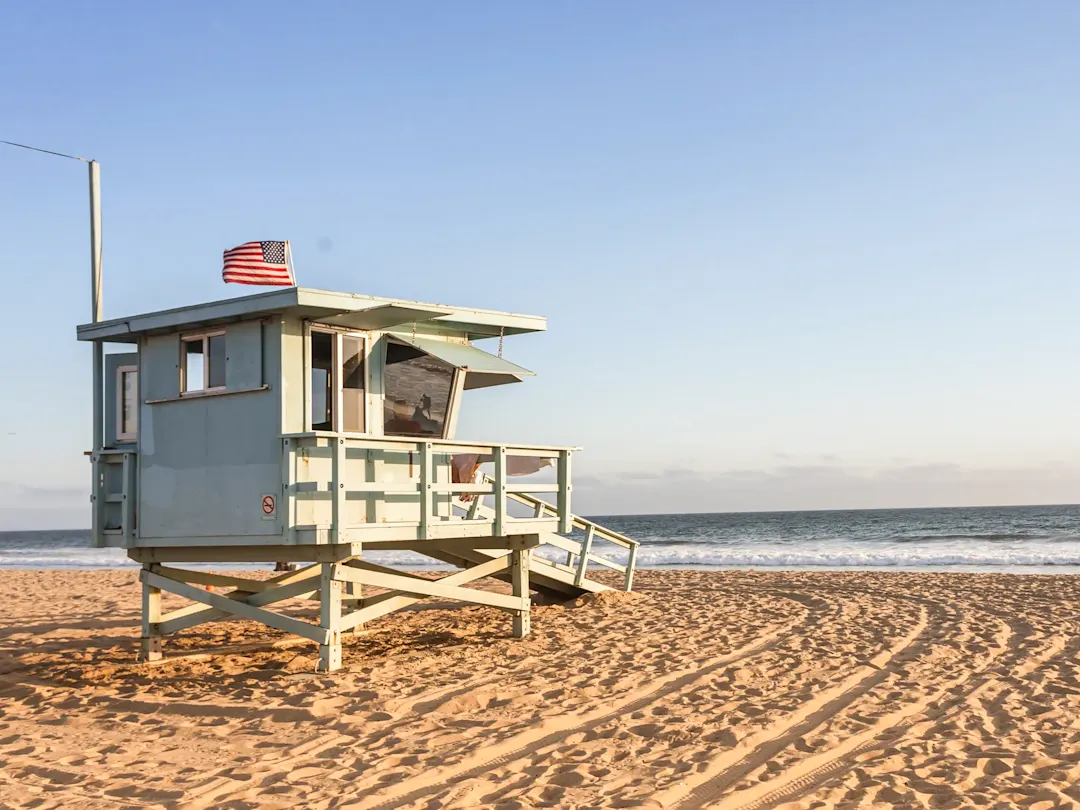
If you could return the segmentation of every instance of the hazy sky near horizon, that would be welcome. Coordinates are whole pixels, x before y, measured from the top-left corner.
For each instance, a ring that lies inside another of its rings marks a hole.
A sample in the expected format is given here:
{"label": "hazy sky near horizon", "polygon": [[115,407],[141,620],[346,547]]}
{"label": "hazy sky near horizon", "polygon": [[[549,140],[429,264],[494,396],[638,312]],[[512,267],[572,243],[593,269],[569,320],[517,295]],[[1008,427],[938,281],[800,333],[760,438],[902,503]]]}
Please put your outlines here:
{"label": "hazy sky near horizon", "polygon": [[[0,6],[0,138],[95,158],[102,162],[106,318],[245,294],[220,280],[221,250],[250,239],[291,239],[299,283],[308,286],[547,315],[550,332],[506,341],[506,356],[539,374],[522,385],[469,393],[459,433],[469,438],[578,444],[576,506],[587,513],[872,507],[1080,501],[1080,324],[1080,113],[1074,99],[1080,76],[1080,5],[1072,2],[765,2],[332,3],[25,3]],[[86,176],[83,164],[0,146],[0,238],[4,255],[0,417],[0,528],[87,526],[90,348],[75,341],[75,324],[89,320]]]}

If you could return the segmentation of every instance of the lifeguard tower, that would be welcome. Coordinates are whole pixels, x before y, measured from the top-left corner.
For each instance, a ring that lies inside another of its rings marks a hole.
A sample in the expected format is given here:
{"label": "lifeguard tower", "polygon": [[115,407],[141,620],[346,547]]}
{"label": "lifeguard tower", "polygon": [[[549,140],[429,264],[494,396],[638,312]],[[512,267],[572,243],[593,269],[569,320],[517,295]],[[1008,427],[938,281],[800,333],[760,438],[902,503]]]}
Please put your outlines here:
{"label": "lifeguard tower", "polygon": [[[558,600],[609,589],[590,577],[590,564],[621,572],[621,588],[631,590],[638,543],[571,513],[573,448],[499,444],[454,438],[466,391],[521,381],[532,373],[502,358],[502,338],[546,330],[545,318],[292,287],[265,293],[78,326],[79,341],[131,344],[125,353],[107,353],[95,345],[95,447],[91,453],[94,545],[123,548],[142,568],[142,655],[150,661],[161,657],[163,636],[204,623],[239,616],[318,642],[323,671],[341,667],[341,634],[429,596],[509,611],[514,637],[529,633],[531,590]],[[437,580],[370,562],[364,555],[380,550],[409,550],[461,569]],[[265,581],[186,568],[185,564],[282,562],[302,565]],[[318,625],[270,608],[294,597],[319,601]],[[465,587],[486,576],[511,582],[512,594]],[[193,605],[161,615],[162,590],[188,598]],[[622,563],[599,552],[601,542],[619,547]],[[515,476],[551,466],[545,482]],[[498,355],[472,345],[482,339],[498,340]],[[366,596],[363,585],[387,590]]]}

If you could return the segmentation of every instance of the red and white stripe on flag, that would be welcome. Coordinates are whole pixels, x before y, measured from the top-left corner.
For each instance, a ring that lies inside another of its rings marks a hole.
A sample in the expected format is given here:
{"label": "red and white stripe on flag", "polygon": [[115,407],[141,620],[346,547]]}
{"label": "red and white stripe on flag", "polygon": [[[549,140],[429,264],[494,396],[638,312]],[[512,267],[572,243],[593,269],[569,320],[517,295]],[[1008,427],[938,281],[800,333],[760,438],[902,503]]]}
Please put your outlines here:
{"label": "red and white stripe on flag", "polygon": [[256,285],[295,286],[288,242],[278,241],[252,241],[224,251],[223,282]]}

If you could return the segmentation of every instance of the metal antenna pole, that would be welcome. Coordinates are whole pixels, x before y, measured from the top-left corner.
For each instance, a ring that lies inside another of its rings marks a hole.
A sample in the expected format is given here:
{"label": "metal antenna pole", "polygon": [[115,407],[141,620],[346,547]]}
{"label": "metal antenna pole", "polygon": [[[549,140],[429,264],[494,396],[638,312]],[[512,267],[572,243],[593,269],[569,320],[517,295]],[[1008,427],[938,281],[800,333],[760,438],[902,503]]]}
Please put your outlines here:
{"label": "metal antenna pole", "polygon": [[[102,341],[96,339],[93,343],[93,485],[92,494],[94,543],[100,545],[101,518],[103,506],[100,502],[102,495],[101,479],[102,469],[99,459],[103,449],[104,437],[104,354]],[[102,285],[102,268],[100,186],[100,167],[96,161],[89,161],[90,218],[92,290],[92,322],[100,322],[103,318]]]}
{"label": "metal antenna pole", "polygon": [[100,166],[97,161],[92,160],[88,161],[89,169],[90,212],[92,285],[92,322],[103,321],[102,278],[101,216],[100,193]]}

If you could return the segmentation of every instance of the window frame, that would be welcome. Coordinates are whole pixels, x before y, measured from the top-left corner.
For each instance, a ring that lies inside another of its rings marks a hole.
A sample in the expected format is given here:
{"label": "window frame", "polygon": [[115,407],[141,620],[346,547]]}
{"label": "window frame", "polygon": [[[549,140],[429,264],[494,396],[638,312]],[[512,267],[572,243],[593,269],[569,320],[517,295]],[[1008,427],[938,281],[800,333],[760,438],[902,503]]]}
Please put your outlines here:
{"label": "window frame", "polygon": [[364,394],[363,399],[363,431],[347,431],[351,435],[371,435],[371,367],[370,356],[372,341],[370,333],[358,330],[308,322],[306,326],[304,363],[305,367],[304,385],[305,389],[305,430],[314,433],[312,403],[312,345],[311,336],[316,333],[332,335],[331,354],[331,430],[325,432],[344,433],[344,396],[342,360],[342,338],[347,337],[360,341],[362,346]]}
{"label": "window frame", "polygon": [[[116,367],[116,421],[115,438],[117,442],[136,442],[138,437],[139,395],[139,367],[135,365],[124,365]],[[124,407],[125,403],[124,390],[124,374],[135,373],[135,431],[131,433],[124,433]]]}
{"label": "window frame", "polygon": [[[390,438],[398,438],[406,440],[414,440],[433,439],[448,440],[452,434],[456,432],[457,417],[466,374],[460,367],[447,363],[453,368],[448,395],[447,408],[440,436],[426,436],[399,434],[384,434]],[[382,406],[383,410],[379,417],[384,419],[386,392],[386,371],[389,366],[384,360],[383,367],[382,393],[383,397]],[[394,335],[390,334],[385,336],[387,347],[393,342],[411,348],[417,349],[404,341],[395,339]],[[445,362],[441,359],[419,349],[426,356]]]}
{"label": "window frame", "polygon": [[[226,363],[227,361],[227,330],[223,328],[183,334],[180,335],[179,352],[179,397],[194,397],[223,392],[227,389],[225,385],[210,387],[210,355],[209,344],[210,338],[220,336],[226,338]],[[201,341],[203,360],[203,388],[189,391],[185,390],[187,385],[186,360],[186,344]]]}

